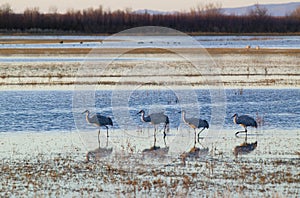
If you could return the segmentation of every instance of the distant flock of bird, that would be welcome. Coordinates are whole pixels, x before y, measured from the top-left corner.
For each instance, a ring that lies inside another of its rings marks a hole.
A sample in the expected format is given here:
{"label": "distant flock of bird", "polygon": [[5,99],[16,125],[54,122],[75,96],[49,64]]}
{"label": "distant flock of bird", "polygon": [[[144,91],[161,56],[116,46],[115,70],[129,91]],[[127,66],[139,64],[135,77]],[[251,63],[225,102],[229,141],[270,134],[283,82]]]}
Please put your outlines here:
{"label": "distant flock of bird", "polygon": [[[142,110],[137,113],[137,115],[141,115],[141,121],[149,123],[154,126],[154,148],[156,141],[156,134],[157,128],[160,124],[164,124],[163,136],[165,144],[166,130],[169,131],[169,120],[168,116],[163,113],[153,113],[145,116],[145,112],[146,111]],[[82,113],[86,115],[86,121],[91,124],[95,125],[99,127],[98,136],[98,142],[100,147],[100,127],[105,127],[107,131],[107,137],[109,137],[108,132],[108,126],[113,126],[112,118],[97,114],[90,116],[90,112],[87,110]],[[193,129],[194,129],[195,137],[195,145],[196,143],[196,129],[202,129],[198,133],[198,143],[200,138],[200,134],[204,129],[208,129],[209,125],[207,121],[199,118],[186,118],[186,113],[183,109],[183,111],[178,112],[182,114],[182,121]],[[257,128],[257,123],[255,119],[247,115],[238,116],[238,114],[234,114],[232,117],[234,123],[242,126],[246,130],[242,131],[235,132],[236,137],[240,132],[246,133],[245,141],[247,138],[247,127],[249,126]]]}

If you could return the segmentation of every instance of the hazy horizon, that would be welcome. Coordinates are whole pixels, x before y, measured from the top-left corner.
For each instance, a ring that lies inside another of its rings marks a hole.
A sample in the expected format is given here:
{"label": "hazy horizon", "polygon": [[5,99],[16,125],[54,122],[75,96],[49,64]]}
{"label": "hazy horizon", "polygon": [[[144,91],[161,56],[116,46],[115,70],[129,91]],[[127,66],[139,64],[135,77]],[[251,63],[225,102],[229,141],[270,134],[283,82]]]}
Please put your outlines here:
{"label": "hazy horizon", "polygon": [[148,1],[142,0],[127,0],[123,1],[117,0],[87,0],[89,1],[75,0],[71,1],[67,0],[45,0],[42,2],[39,0],[32,0],[28,1],[18,0],[0,0],[0,6],[7,3],[11,6],[13,12],[17,13],[21,13],[28,8],[38,8],[40,12],[44,12],[43,13],[56,11],[61,13],[65,13],[69,10],[81,10],[89,8],[97,8],[101,5],[104,10],[110,9],[111,10],[123,9],[129,8],[133,10],[146,9],[162,11],[187,11],[194,7],[198,5],[204,5],[210,3],[220,3],[223,8],[230,8],[246,6],[257,4],[278,4],[283,3],[298,2],[297,0],[293,1],[289,0],[246,0],[239,2],[234,2],[231,0],[225,0],[221,1],[217,0],[208,1],[190,0],[183,1],[179,0],[173,0],[170,3],[170,0],[163,1],[157,0]]}

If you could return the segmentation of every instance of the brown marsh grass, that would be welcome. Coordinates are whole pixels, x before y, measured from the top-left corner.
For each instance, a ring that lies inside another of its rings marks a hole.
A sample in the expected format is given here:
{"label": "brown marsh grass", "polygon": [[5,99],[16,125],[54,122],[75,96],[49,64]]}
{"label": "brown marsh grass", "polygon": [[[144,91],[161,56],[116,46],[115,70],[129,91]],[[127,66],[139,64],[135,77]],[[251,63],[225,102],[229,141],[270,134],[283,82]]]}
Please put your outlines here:
{"label": "brown marsh grass", "polygon": [[[212,55],[217,54],[221,55],[224,54],[244,54],[254,55],[271,54],[294,55],[300,55],[300,49],[258,49],[227,48],[206,48],[207,52]],[[26,48],[10,49],[0,48],[0,54],[4,55],[21,54],[50,54],[48,55],[55,54],[86,54],[90,53],[93,48],[58,48],[54,49],[48,48],[30,49]],[[141,48],[135,49],[129,50],[125,53],[132,54],[171,54],[175,53],[167,49],[155,48]],[[95,48],[97,51],[97,53],[106,54],[118,54],[125,51],[122,49],[108,48],[104,48],[98,47],[100,48]],[[186,53],[190,54],[199,53],[199,50],[203,49],[180,48],[175,50],[180,53]]]}

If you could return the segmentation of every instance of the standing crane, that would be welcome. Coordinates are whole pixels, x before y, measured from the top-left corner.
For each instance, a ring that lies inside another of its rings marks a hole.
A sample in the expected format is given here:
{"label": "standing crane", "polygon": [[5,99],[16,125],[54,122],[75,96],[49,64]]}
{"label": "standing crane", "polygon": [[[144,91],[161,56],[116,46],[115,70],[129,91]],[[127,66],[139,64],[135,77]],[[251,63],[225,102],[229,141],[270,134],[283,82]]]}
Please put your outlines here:
{"label": "standing crane", "polygon": [[145,112],[146,111],[142,110],[137,113],[137,114],[141,114],[141,121],[144,122],[148,122],[153,125],[154,125],[154,147],[155,149],[156,139],[156,135],[157,125],[164,123],[164,132],[163,130],[164,138],[163,136],[165,145],[166,145],[165,136],[166,138],[166,127],[168,131],[169,129],[169,117],[162,113],[153,113],[147,116],[145,116]]}
{"label": "standing crane", "polygon": [[198,128],[202,128],[202,129],[198,134],[198,141],[199,143],[200,136],[199,136],[202,131],[206,128],[208,129],[209,127],[208,121],[197,118],[186,118],[186,113],[183,109],[183,111],[179,112],[182,113],[182,119],[184,122],[185,123],[189,126],[194,129],[195,137],[195,142],[194,142],[196,145],[196,129]]}
{"label": "standing crane", "polygon": [[257,128],[257,123],[254,118],[251,117],[247,115],[244,115],[238,116],[238,114],[235,114],[231,117],[233,118],[233,122],[236,124],[238,124],[245,128],[245,131],[239,131],[235,133],[235,137],[236,136],[241,132],[242,132],[246,133],[245,141],[246,140],[247,142],[247,127],[249,126]]}
{"label": "standing crane", "polygon": [[106,125],[110,125],[113,126],[113,123],[111,118],[109,117],[103,116],[99,114],[98,113],[90,117],[90,112],[87,110],[82,113],[84,114],[85,112],[86,116],[86,120],[88,123],[96,125],[98,128],[99,126],[98,138],[99,148],[100,146],[100,127],[102,126],[106,127],[107,131],[107,137],[109,137],[108,132],[108,126]]}

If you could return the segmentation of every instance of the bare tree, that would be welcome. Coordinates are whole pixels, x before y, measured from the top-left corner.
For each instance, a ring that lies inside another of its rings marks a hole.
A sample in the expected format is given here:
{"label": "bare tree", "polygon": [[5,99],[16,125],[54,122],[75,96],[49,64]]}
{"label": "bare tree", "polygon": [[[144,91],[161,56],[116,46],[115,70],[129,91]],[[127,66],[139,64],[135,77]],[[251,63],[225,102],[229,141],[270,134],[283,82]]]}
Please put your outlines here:
{"label": "bare tree", "polygon": [[276,32],[283,33],[300,32],[300,8],[295,9],[295,11],[286,17],[276,17],[269,15],[267,9],[257,4],[255,8],[250,11],[247,16],[223,15],[220,3],[210,3],[206,5],[199,5],[190,9],[188,12],[184,11],[174,13],[162,14],[137,13],[128,8],[121,10],[115,10],[105,9],[100,5],[97,9],[91,8],[80,10],[69,9],[66,13],[58,13],[56,7],[51,7],[48,13],[40,13],[38,7],[28,8],[22,13],[13,13],[9,4],[0,5],[0,31],[4,32],[15,31],[20,31],[29,32],[36,31],[41,32],[45,31],[62,32],[62,31],[83,33],[113,33],[121,31],[125,29],[140,26],[150,25],[157,26],[163,26],[177,29],[188,33],[207,32],[240,33],[265,32]]}
{"label": "bare tree", "polygon": [[215,16],[221,15],[222,13],[222,4],[220,3],[209,3],[207,4],[200,4],[196,6],[198,7],[194,8],[191,8],[190,10],[192,14],[195,13],[198,15]]}
{"label": "bare tree", "polygon": [[0,14],[9,14],[13,13],[13,11],[10,4],[9,3],[5,3],[1,5],[0,8]]}
{"label": "bare tree", "polygon": [[222,4],[220,3],[210,3],[206,5],[205,8],[205,14],[209,16],[218,16],[222,14]]}
{"label": "bare tree", "polygon": [[51,14],[57,14],[58,10],[57,6],[50,6],[48,12]]}
{"label": "bare tree", "polygon": [[26,8],[24,12],[25,15],[28,14],[34,15],[37,14],[35,15],[39,14],[39,7],[35,7],[31,8]]}
{"label": "bare tree", "polygon": [[39,18],[40,12],[39,14],[39,9],[38,7],[34,7],[32,8],[28,8],[24,11],[24,15],[25,23],[27,29],[35,28],[39,28],[40,24],[39,23]]}
{"label": "bare tree", "polygon": [[292,12],[290,16],[295,18],[299,18],[300,20],[300,6],[298,7]]}
{"label": "bare tree", "polygon": [[248,15],[250,16],[254,16],[261,17],[269,16],[269,13],[267,8],[262,6],[258,4],[255,4],[255,8],[250,10]]}

